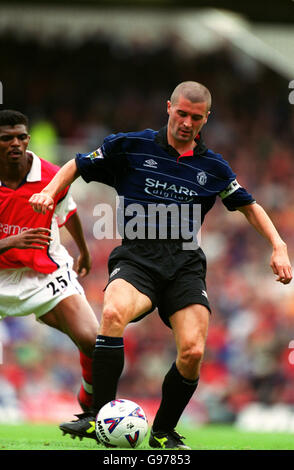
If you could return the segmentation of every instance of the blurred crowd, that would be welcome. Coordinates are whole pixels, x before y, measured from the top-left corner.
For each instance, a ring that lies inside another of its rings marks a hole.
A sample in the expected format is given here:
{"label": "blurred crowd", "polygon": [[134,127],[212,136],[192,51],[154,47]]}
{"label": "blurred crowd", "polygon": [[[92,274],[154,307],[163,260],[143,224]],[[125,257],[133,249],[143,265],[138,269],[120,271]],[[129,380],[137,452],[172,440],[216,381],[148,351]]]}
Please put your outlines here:
{"label": "blurred crowd", "polygon": [[[81,44],[70,44],[61,36],[47,43],[34,37],[20,37],[7,31],[0,39],[1,59],[1,78],[5,107],[18,109],[30,116],[32,136],[31,150],[61,165],[76,153],[96,149],[110,132],[140,130],[147,127],[157,129],[166,124],[166,101],[179,81],[194,80],[202,82],[211,90],[213,99],[212,112],[203,134],[207,146],[223,155],[236,173],[239,181],[269,213],[287,244],[291,260],[294,255],[294,201],[293,180],[294,108],[288,101],[288,81],[228,45],[208,55],[184,50],[172,35],[157,47],[141,40],[128,44],[118,44],[98,31]],[[202,365],[200,385],[189,407],[186,419],[195,422],[232,422],[248,403],[260,402],[268,405],[278,403],[294,405],[294,303],[294,285],[283,286],[277,283],[269,265],[271,253],[269,244],[251,228],[241,213],[229,213],[219,200],[205,220],[202,231],[202,246],[208,258],[207,286],[212,312],[205,357]],[[70,340],[58,332],[36,322],[33,315],[27,318],[10,318],[0,323],[0,337],[3,347],[3,363],[0,367],[0,407],[12,406],[51,390],[67,396],[75,396],[81,382],[78,355]],[[152,399],[156,402],[160,396],[162,378],[176,357],[171,331],[162,324],[156,312],[128,327],[125,336],[126,364],[120,384],[119,395],[140,400]],[[93,261],[92,272],[81,281],[89,301],[100,319],[104,287],[107,280],[107,257],[119,240],[96,240],[93,235],[93,207],[102,200],[113,202],[114,194],[104,186],[77,181],[72,187]],[[66,231],[62,229],[63,240],[72,255],[76,256],[76,250]]]}

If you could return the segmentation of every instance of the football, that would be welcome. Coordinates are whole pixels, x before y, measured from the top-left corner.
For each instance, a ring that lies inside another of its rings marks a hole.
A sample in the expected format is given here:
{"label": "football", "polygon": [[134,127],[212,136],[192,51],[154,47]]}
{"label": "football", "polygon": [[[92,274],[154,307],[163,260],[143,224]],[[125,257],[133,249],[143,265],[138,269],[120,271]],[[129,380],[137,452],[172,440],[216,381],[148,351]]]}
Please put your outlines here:
{"label": "football", "polygon": [[126,399],[117,399],[108,403],[101,408],[96,418],[96,433],[99,441],[107,447],[134,448],[139,446],[144,439],[148,431],[148,423],[144,410],[136,403]]}

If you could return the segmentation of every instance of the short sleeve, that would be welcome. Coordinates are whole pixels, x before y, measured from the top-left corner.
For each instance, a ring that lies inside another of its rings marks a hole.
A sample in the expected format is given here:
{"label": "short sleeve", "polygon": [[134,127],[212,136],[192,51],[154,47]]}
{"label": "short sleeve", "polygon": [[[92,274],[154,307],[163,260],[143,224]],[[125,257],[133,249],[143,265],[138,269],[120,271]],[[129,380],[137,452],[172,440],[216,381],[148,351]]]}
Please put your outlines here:
{"label": "short sleeve", "polygon": [[64,196],[64,197],[59,200],[56,206],[54,214],[55,214],[57,222],[59,227],[63,226],[72,215],[77,211],[77,207],[69,189]]}
{"label": "short sleeve", "polygon": [[76,156],[76,162],[78,170],[83,179],[87,182],[95,181],[114,186],[117,179],[126,170],[128,163],[124,150],[124,134],[112,134],[105,139],[102,146],[95,150],[87,154],[82,154],[78,153]]}
{"label": "short sleeve", "polygon": [[223,203],[229,211],[235,211],[239,207],[246,205],[251,204],[256,202],[252,195],[244,188],[240,186],[240,185],[235,178],[223,191],[221,191],[219,195]]}

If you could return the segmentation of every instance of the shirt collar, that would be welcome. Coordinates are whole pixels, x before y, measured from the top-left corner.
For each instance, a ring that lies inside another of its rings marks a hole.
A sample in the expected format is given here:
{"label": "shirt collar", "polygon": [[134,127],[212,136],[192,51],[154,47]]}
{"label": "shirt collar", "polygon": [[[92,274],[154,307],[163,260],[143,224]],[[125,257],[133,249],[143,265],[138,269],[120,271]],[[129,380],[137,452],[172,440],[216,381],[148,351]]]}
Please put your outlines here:
{"label": "shirt collar", "polygon": [[[171,155],[177,157],[181,156],[180,155],[178,151],[168,143],[167,136],[167,125],[159,130],[155,138],[155,142],[157,143],[163,148]],[[207,148],[202,138],[201,133],[200,133],[196,136],[195,140],[197,145],[195,147],[193,151],[193,156],[198,156],[203,154],[206,152]]]}
{"label": "shirt collar", "polygon": [[29,182],[34,182],[41,181],[41,161],[39,157],[32,152],[31,151],[27,151],[27,154],[31,155],[33,158],[31,168],[26,177],[26,181]]}

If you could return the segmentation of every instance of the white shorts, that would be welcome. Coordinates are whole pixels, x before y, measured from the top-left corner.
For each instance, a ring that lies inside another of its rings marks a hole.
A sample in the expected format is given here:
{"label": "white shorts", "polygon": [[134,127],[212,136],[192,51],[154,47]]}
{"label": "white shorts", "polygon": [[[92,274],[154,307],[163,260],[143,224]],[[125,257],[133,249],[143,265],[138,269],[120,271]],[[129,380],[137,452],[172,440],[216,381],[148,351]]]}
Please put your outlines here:
{"label": "white shorts", "polygon": [[34,313],[37,319],[51,310],[62,300],[72,295],[77,294],[84,295],[84,290],[77,280],[77,275],[69,265],[67,265],[59,268],[51,274],[45,274],[37,272],[28,268],[0,270],[0,320],[5,317],[10,316],[24,316]]}

